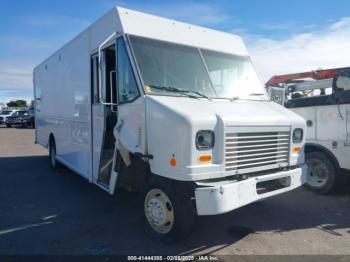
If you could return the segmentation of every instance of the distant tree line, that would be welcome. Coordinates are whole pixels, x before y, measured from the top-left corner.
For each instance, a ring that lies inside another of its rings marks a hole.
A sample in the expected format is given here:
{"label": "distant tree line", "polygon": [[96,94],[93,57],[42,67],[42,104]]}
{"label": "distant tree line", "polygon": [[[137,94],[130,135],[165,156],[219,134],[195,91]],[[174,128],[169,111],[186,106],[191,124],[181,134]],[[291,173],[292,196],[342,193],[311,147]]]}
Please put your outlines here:
{"label": "distant tree line", "polygon": [[9,107],[16,107],[20,108],[21,107],[25,107],[27,106],[27,102],[24,100],[13,100],[11,101],[6,104],[8,108]]}

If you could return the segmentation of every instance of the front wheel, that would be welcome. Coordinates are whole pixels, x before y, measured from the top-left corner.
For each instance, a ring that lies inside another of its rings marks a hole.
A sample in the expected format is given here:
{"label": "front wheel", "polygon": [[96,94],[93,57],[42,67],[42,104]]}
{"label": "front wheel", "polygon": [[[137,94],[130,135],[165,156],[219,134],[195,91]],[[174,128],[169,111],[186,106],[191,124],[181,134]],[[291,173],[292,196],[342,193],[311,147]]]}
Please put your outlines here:
{"label": "front wheel", "polygon": [[327,155],[322,152],[312,152],[306,154],[306,163],[308,167],[307,180],[306,187],[312,191],[321,194],[326,194],[336,190],[341,183],[342,178],[342,174],[341,174],[339,169],[330,159]]}
{"label": "front wheel", "polygon": [[143,202],[143,209],[145,228],[146,232],[151,238],[169,243],[178,240],[182,239],[190,233],[196,216],[195,211],[190,199],[177,188],[176,182],[170,181],[164,181],[160,179],[154,179],[148,182],[141,194]]}

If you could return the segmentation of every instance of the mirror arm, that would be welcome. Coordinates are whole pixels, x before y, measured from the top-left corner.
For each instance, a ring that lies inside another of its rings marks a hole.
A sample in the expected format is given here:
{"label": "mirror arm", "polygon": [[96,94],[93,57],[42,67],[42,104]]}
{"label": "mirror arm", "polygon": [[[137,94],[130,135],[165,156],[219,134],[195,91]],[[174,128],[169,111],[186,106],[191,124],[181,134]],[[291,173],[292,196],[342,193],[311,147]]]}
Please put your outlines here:
{"label": "mirror arm", "polygon": [[101,43],[98,49],[98,63],[99,73],[99,100],[101,104],[106,105],[113,105],[113,103],[107,103],[102,100],[102,73],[101,64],[102,58],[101,60],[102,54],[102,49],[111,39],[117,35],[117,32],[113,32],[112,34]]}

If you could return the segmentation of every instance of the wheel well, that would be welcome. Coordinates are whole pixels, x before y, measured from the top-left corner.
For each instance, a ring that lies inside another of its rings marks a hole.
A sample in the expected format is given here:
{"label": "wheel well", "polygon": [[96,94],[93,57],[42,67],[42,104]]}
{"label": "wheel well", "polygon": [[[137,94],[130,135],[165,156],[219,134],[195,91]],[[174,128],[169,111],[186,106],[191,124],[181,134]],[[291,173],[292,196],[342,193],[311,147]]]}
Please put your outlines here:
{"label": "wheel well", "polygon": [[337,168],[341,167],[340,166],[339,163],[337,159],[331,151],[325,147],[321,145],[315,144],[306,144],[305,147],[305,154],[307,154],[313,152],[321,152],[328,156],[329,158],[336,167]]}
{"label": "wheel well", "polygon": [[150,170],[149,163],[144,161],[139,157],[134,154],[129,153],[131,164],[128,166],[126,166],[118,150],[115,161],[116,161],[115,171],[118,172],[118,179],[117,181],[118,187],[121,187],[129,191],[137,191],[141,189],[144,184],[148,179],[150,174]]}

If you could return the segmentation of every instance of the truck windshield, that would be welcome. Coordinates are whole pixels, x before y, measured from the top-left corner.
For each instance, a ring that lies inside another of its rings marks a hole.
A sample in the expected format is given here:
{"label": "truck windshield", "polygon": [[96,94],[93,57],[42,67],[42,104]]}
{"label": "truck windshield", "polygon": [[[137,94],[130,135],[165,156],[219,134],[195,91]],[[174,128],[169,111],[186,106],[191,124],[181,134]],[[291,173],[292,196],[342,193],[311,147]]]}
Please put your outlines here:
{"label": "truck windshield", "polygon": [[[260,83],[249,58],[205,50],[194,47],[186,46],[160,41],[132,36],[131,35],[130,39],[135,56],[145,87],[145,92],[153,94],[179,95],[198,94],[198,97],[241,99],[264,100],[268,99],[264,89]],[[186,90],[189,92],[182,92]]]}

